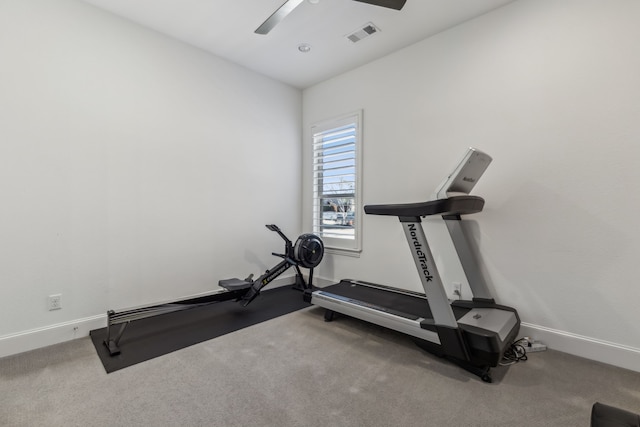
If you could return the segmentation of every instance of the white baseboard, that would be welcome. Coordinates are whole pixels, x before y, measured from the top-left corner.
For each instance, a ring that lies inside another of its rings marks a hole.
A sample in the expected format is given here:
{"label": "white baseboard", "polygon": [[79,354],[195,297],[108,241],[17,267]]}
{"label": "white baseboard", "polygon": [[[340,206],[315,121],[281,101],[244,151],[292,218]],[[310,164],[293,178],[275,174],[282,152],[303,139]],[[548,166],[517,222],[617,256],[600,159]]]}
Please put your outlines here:
{"label": "white baseboard", "polygon": [[[640,349],[570,333],[524,322],[521,325],[519,336],[527,336],[542,342],[550,349],[556,350],[627,369],[640,372]],[[0,337],[0,358],[44,347],[87,336],[91,330],[102,328],[106,326],[106,314],[93,316],[11,334]],[[292,283],[290,278],[275,280],[269,287],[287,286]],[[318,277],[316,285],[323,286],[336,282]]]}
{"label": "white baseboard", "polygon": [[98,329],[106,327],[106,314],[79,319],[20,332],[3,336],[0,337],[0,357],[8,356],[40,348],[87,336],[91,330]]}
{"label": "white baseboard", "polygon": [[562,331],[522,322],[519,336],[527,336],[540,341],[550,349],[556,350],[638,372],[640,372],[640,349]]}
{"label": "white baseboard", "polygon": [[333,280],[327,279],[320,277],[314,277],[313,280],[313,285],[317,287],[323,287],[338,283],[340,281],[338,280]]}

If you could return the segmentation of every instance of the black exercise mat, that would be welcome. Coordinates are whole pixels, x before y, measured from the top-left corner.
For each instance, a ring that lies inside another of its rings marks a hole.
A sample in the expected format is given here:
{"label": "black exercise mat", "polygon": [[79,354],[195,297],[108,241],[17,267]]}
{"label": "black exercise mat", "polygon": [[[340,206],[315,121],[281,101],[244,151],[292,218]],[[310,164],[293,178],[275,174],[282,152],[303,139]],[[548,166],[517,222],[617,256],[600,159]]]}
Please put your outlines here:
{"label": "black exercise mat", "polygon": [[127,327],[119,343],[121,354],[111,357],[103,342],[106,337],[106,328],[91,330],[90,335],[99,357],[108,373],[226,334],[310,306],[304,302],[302,292],[294,290],[289,287],[280,287],[264,291],[250,304],[245,307],[234,301],[224,301],[210,305],[133,321]]}

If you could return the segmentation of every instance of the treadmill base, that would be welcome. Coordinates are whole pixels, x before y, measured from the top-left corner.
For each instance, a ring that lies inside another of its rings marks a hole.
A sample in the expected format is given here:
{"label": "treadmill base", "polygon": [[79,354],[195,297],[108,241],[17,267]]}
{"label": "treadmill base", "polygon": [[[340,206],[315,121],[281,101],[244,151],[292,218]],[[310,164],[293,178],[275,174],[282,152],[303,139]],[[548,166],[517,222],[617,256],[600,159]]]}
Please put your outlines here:
{"label": "treadmill base", "polygon": [[443,358],[469,372],[479,377],[483,381],[487,383],[492,383],[492,379],[490,372],[491,367],[487,365],[479,365],[481,366],[474,365],[469,362],[455,358],[444,353],[441,346],[429,342],[415,338],[413,340],[416,345],[426,351],[439,357]]}

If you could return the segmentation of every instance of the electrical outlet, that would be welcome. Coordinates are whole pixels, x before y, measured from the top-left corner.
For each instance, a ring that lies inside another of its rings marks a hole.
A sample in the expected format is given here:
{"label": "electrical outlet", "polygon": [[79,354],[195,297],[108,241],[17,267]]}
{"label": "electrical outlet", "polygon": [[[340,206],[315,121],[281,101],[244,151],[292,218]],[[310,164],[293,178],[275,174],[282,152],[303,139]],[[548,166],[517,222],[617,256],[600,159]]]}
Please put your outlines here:
{"label": "electrical outlet", "polygon": [[55,294],[53,295],[49,295],[48,298],[48,309],[49,311],[58,310],[62,308],[61,301],[61,294]]}
{"label": "electrical outlet", "polygon": [[462,288],[462,284],[457,282],[454,282],[453,285],[453,289],[452,300],[458,300],[462,299],[461,288]]}

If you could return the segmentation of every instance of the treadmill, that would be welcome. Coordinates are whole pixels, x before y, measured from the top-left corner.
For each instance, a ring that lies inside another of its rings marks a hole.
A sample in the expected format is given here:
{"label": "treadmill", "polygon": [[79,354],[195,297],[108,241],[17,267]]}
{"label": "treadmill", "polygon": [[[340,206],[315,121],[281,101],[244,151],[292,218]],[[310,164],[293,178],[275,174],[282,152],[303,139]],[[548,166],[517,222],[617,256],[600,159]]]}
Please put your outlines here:
{"label": "treadmill", "polygon": [[[462,222],[462,216],[482,212],[484,199],[469,194],[492,160],[490,156],[471,147],[453,171],[438,188],[429,201],[419,203],[368,205],[364,207],[365,214],[396,216],[403,227],[425,294],[367,282],[345,279],[336,284],[314,290],[306,299],[313,304],[326,308],[325,321],[331,321],[337,312],[410,335],[421,348],[453,362],[487,382],[491,382],[490,368],[498,365],[519,331],[520,320],[516,309],[496,304],[482,275],[468,242]],[[440,215],[446,225],[473,294],[473,299],[449,301],[421,223],[421,217]]]}

